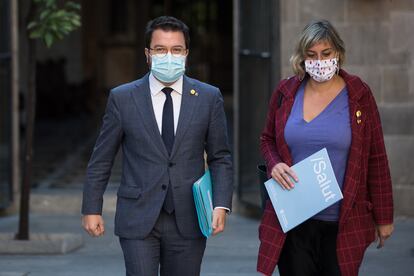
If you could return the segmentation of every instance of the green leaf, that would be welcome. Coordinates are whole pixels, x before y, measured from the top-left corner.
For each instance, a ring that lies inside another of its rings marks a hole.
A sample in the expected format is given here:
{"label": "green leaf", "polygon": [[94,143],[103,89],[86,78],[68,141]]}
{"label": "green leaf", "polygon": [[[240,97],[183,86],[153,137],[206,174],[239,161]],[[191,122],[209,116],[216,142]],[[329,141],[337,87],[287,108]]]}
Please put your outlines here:
{"label": "green leaf", "polygon": [[43,10],[41,13],[39,18],[41,19],[39,20],[44,20],[51,12],[51,11],[47,9],[48,10]]}
{"label": "green leaf", "polygon": [[49,29],[51,29],[53,31],[57,31],[59,29],[59,25],[55,22],[53,22],[49,24]]}
{"label": "green leaf", "polygon": [[66,34],[61,31],[58,31],[54,32],[55,37],[56,37],[60,40],[61,40],[65,37],[63,36]]}
{"label": "green leaf", "polygon": [[46,5],[46,7],[51,8],[52,8],[56,7],[56,0],[44,0]]}
{"label": "green leaf", "polygon": [[46,33],[44,37],[44,40],[47,47],[50,48],[54,41],[53,36],[51,33]]}
{"label": "green leaf", "polygon": [[28,30],[32,29],[38,25],[37,22],[33,21],[29,23],[27,27],[27,29],[30,29]]}
{"label": "green leaf", "polygon": [[59,28],[66,28],[66,27],[71,25],[70,22],[69,22],[65,20],[66,21],[60,21],[59,24]]}
{"label": "green leaf", "polygon": [[36,39],[42,37],[42,32],[39,30],[35,30],[31,32],[30,33],[29,37],[32,39]]}
{"label": "green leaf", "polygon": [[81,25],[81,23],[79,19],[72,19],[71,22],[75,27],[80,27]]}
{"label": "green leaf", "polygon": [[69,3],[68,1],[65,5],[66,8],[71,9],[79,10],[81,9],[81,5],[80,4],[69,1]]}
{"label": "green leaf", "polygon": [[59,10],[54,13],[54,17],[61,18],[66,16],[67,14],[66,10],[61,9]]}
{"label": "green leaf", "polygon": [[[39,11],[37,15],[38,20],[32,22],[26,27],[31,31],[29,34],[30,38],[43,40],[47,47],[51,47],[57,39],[62,39],[77,28],[81,26],[81,17],[78,12],[81,8],[80,4],[72,1],[48,0],[30,0],[38,3]],[[62,3],[63,8],[58,8],[58,3]]]}
{"label": "green leaf", "polygon": [[81,26],[81,19],[79,15],[73,15],[70,20],[71,24],[72,24],[77,27]]}

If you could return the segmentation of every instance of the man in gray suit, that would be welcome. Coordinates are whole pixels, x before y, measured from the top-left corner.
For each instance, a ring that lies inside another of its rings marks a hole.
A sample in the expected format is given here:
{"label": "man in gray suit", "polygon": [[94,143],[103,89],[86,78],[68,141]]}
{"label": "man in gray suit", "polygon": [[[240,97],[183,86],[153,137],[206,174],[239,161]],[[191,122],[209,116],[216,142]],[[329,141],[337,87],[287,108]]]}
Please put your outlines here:
{"label": "man in gray suit", "polygon": [[102,217],[103,195],[107,185],[114,159],[121,146],[123,155],[121,183],[117,194],[118,198],[115,219],[115,233],[119,237],[124,256],[127,275],[156,276],[159,270],[162,276],[188,276],[199,275],[206,242],[199,229],[192,192],[192,184],[205,173],[204,151],[213,181],[213,235],[224,230],[226,213],[230,211],[233,187],[231,155],[228,144],[226,120],[223,105],[223,99],[218,88],[184,76],[186,58],[189,51],[189,31],[186,25],[175,17],[161,16],[149,22],[146,31],[146,44],[145,53],[150,72],[140,79],[115,88],[110,92],[101,130],[88,165],[86,181],[83,194],[82,219],[83,227],[91,236],[101,236],[104,232],[104,223]]}

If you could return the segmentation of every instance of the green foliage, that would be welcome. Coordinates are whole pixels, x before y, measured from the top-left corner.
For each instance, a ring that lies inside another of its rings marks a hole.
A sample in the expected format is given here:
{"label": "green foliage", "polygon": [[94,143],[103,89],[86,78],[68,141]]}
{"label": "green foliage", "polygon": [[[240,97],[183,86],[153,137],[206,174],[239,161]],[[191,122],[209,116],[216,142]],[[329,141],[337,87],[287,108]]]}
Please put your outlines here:
{"label": "green foliage", "polygon": [[33,0],[37,7],[37,12],[35,18],[29,23],[27,27],[29,31],[29,37],[33,39],[42,39],[49,49],[55,41],[63,39],[68,34],[81,26],[81,18],[79,13],[81,8],[80,4],[70,1],[65,2],[64,7],[59,7],[57,3],[59,0]]}

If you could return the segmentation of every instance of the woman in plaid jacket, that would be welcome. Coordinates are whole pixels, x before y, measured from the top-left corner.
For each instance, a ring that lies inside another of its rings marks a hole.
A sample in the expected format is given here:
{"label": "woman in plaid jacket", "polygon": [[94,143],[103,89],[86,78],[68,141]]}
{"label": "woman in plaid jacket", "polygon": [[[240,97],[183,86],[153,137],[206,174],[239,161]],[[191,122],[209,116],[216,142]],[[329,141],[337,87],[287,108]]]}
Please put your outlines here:
{"label": "woman in plaid jacket", "polygon": [[391,181],[380,119],[375,100],[369,87],[359,78],[340,69],[343,63],[345,51],[343,41],[330,23],[325,20],[309,22],[300,36],[296,50],[291,59],[295,76],[281,81],[271,97],[265,128],[261,136],[261,150],[268,168],[268,176],[273,178],[285,189],[292,189],[296,185],[307,185],[299,180],[290,167],[294,164],[320,149],[327,148],[335,174],[344,196],[342,201],[333,205],[285,234],[282,231],[271,203],[268,200],[259,229],[260,245],[257,270],[266,275],[271,275],[277,264],[281,276],[334,275],[351,276],[357,275],[365,250],[375,239],[379,238],[378,248],[382,246],[393,230],[393,205]]}

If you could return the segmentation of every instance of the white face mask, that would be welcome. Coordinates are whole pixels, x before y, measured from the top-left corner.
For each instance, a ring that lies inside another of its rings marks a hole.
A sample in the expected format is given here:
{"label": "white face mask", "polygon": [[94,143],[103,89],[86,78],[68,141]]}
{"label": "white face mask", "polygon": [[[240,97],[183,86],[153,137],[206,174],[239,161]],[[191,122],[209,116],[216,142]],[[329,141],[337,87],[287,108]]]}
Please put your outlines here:
{"label": "white face mask", "polygon": [[332,58],[334,59],[320,60],[305,60],[305,70],[312,78],[313,79],[318,82],[324,82],[330,80],[338,69],[338,65],[337,58]]}
{"label": "white face mask", "polygon": [[185,68],[186,56],[174,56],[169,53],[164,56],[153,55],[151,63],[151,71],[156,78],[161,81],[167,83],[172,83],[178,80],[185,72]]}

